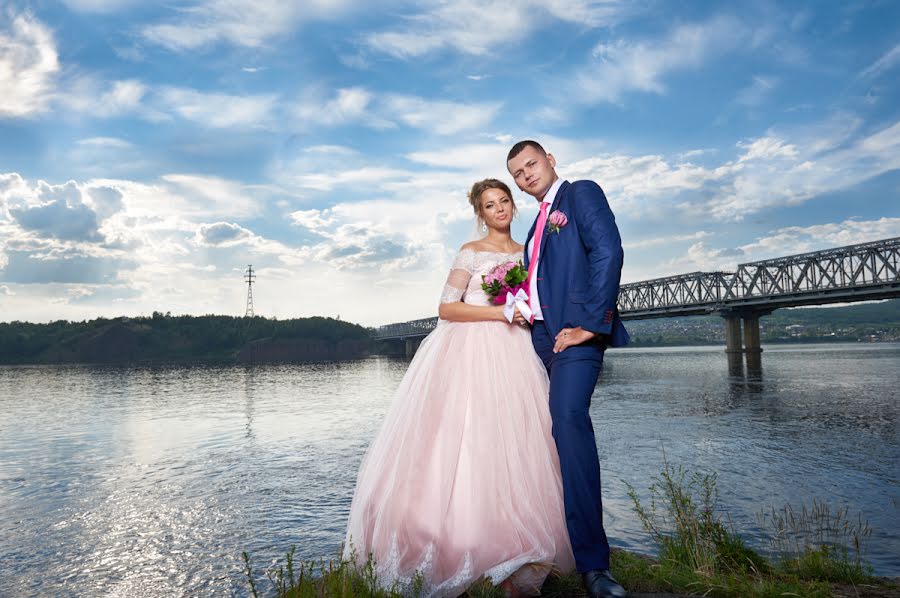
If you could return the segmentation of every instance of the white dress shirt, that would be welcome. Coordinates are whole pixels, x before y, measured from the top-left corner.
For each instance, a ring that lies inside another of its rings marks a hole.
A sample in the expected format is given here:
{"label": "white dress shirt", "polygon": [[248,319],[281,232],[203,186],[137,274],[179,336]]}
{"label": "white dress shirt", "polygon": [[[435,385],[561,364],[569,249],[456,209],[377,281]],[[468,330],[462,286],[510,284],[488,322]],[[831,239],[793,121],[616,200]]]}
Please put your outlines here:
{"label": "white dress shirt", "polygon": [[[538,291],[537,281],[540,275],[539,265],[540,255],[540,248],[538,248],[538,253],[535,257],[538,262],[530,281],[529,290],[530,303],[534,316],[534,320],[543,320],[543,318]],[[557,178],[545,195],[542,202],[549,204],[547,209],[549,218],[549,211],[563,181],[561,178]],[[527,251],[530,259],[533,243],[538,231],[535,232],[528,244]],[[546,236],[547,230],[542,233]]]}

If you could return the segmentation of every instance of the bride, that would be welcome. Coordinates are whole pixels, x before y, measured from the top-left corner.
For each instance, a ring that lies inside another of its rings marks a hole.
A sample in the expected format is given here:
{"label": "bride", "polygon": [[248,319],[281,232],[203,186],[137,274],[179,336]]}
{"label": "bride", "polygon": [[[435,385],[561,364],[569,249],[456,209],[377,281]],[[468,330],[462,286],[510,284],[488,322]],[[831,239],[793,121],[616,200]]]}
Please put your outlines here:
{"label": "bride", "polygon": [[372,558],[380,587],[409,593],[416,589],[424,596],[458,596],[479,579],[488,578],[510,595],[537,595],[546,576],[553,569],[567,574],[575,566],[565,524],[559,461],[551,432],[547,373],[535,353],[526,322],[517,311],[512,325],[503,317],[503,306],[493,306],[481,287],[482,276],[500,263],[519,260],[524,249],[510,237],[510,222],[517,211],[509,187],[499,180],[488,179],[474,183],[468,198],[487,236],[464,245],[456,256],[441,297],[438,326],[420,345],[399,387],[384,422],[362,462],[349,517],[344,556],[360,564]]}

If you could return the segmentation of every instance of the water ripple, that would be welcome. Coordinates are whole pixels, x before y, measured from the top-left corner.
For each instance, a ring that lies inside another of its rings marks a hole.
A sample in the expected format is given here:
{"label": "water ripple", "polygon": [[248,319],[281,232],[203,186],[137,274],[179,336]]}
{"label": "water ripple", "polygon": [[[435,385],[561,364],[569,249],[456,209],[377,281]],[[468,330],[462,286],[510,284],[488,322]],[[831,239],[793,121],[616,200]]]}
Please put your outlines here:
{"label": "water ripple", "polygon": [[[301,558],[332,558],[340,546],[359,463],[408,364],[402,360],[375,358],[354,362],[295,366],[231,367],[0,367],[0,555],[0,596],[201,596],[246,595],[240,552],[249,550],[258,569],[272,564],[294,543]],[[606,524],[614,545],[649,552],[651,545],[631,510],[626,481],[644,496],[663,459],[695,469],[718,472],[721,501],[736,526],[761,543],[766,535],[755,516],[762,509],[821,500],[863,511],[875,530],[868,553],[879,574],[900,575],[900,535],[895,522],[900,520],[900,438],[897,390],[900,385],[900,345],[775,348],[764,353],[763,372],[730,372],[720,348],[610,351],[592,408],[604,476]]]}

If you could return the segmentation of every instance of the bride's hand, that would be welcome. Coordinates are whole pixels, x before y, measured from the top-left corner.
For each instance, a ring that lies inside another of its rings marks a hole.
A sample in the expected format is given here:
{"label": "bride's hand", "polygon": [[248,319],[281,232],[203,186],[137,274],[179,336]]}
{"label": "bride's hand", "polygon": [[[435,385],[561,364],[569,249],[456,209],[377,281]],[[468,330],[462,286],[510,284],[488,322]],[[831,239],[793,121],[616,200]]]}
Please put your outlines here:
{"label": "bride's hand", "polygon": [[515,308],[514,316],[513,320],[511,324],[523,326],[527,325],[527,321],[517,308]]}

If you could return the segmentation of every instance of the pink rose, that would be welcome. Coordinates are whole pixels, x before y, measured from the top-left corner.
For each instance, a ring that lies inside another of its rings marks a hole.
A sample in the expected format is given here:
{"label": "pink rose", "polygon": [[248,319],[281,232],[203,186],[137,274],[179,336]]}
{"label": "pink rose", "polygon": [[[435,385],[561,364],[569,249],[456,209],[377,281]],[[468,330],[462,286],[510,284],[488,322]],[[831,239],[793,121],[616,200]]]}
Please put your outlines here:
{"label": "pink rose", "polygon": [[550,231],[559,234],[560,230],[567,225],[568,221],[565,213],[559,210],[555,210],[549,215],[548,220]]}

